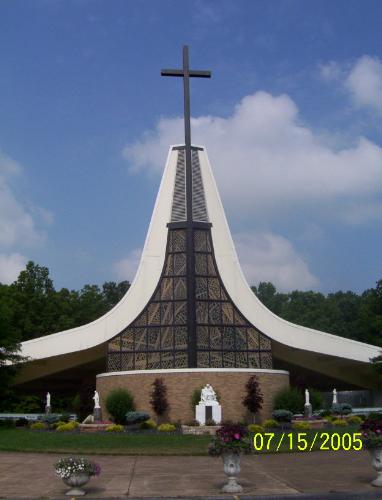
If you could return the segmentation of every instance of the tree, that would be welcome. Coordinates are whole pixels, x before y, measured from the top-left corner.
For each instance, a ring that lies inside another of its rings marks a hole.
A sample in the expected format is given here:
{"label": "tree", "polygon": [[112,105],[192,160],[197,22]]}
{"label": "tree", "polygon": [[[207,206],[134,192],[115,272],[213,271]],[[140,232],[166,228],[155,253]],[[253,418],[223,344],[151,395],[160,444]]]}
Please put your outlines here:
{"label": "tree", "polygon": [[9,287],[0,284],[0,408],[6,410],[12,399],[12,394],[11,385],[17,372],[17,365],[22,359],[19,353],[20,345],[20,336],[18,331],[12,326],[13,320],[13,315],[12,310],[8,302],[9,298],[8,295]]}
{"label": "tree", "polygon": [[164,382],[162,378],[156,378],[152,384],[153,390],[151,394],[151,398],[150,403],[153,410],[156,414],[158,416],[158,420],[168,411],[169,407],[167,396],[167,389]]}
{"label": "tree", "polygon": [[259,383],[256,376],[252,375],[248,380],[245,387],[246,391],[246,394],[243,400],[243,404],[253,415],[257,412],[262,408],[263,400],[263,396],[261,392]]}

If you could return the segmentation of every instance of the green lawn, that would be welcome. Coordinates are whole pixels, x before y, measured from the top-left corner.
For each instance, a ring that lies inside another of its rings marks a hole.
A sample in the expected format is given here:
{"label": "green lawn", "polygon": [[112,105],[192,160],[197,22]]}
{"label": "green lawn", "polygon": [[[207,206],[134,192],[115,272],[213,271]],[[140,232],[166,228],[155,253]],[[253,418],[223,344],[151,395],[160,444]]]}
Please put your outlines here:
{"label": "green lawn", "polygon": [[[7,451],[42,452],[111,454],[134,455],[206,455],[210,436],[201,436],[170,434],[112,434],[96,433],[92,434],[80,433],[64,433],[40,431],[33,431],[25,429],[0,429],[0,450]],[[306,431],[305,435],[300,434],[300,441],[298,441],[298,433],[293,431],[291,439],[288,435],[291,431],[285,431],[283,439],[277,451],[281,437],[281,433],[276,433],[267,446],[269,436],[264,436],[263,446],[261,453],[290,452],[302,452],[301,448],[305,446],[304,438],[307,443],[306,453],[309,449],[314,440],[315,433],[318,433],[314,444],[311,449],[317,451],[323,445],[330,449],[332,448],[332,435],[337,434],[341,436],[346,433],[350,435],[345,441],[345,445],[350,445],[350,449],[353,449],[353,434],[359,431],[357,426],[349,426],[342,428],[335,428]],[[341,448],[343,443],[342,438],[335,437],[333,443]],[[326,442],[322,434],[326,432],[329,436]],[[296,449],[300,444],[300,450]]]}
{"label": "green lawn", "polygon": [[120,454],[129,455],[206,455],[208,444],[210,440],[210,436],[198,436],[173,434],[169,435],[155,434],[106,434],[96,433],[92,434],[80,433],[64,433],[26,430],[22,429],[0,429],[0,450],[7,451],[53,452],[68,453]]}

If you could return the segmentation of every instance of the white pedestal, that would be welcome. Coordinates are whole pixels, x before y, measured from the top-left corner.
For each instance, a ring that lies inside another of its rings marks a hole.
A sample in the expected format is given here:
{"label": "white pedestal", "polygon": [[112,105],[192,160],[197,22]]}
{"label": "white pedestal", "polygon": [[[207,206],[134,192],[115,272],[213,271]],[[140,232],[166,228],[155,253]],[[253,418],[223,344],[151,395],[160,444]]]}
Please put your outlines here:
{"label": "white pedestal", "polygon": [[221,405],[216,402],[215,403],[215,404],[208,405],[202,404],[196,405],[195,408],[195,420],[197,420],[198,421],[200,425],[205,425],[206,419],[206,407],[209,406],[212,408],[212,419],[216,424],[220,424],[221,422]]}

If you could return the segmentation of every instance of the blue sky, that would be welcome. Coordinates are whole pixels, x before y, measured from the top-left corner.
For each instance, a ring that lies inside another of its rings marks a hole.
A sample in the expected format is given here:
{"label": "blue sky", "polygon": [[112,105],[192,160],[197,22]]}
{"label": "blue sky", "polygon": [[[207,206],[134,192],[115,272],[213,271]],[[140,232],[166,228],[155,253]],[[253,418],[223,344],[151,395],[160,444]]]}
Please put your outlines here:
{"label": "blue sky", "polygon": [[382,8],[381,1],[279,1],[61,0],[0,0],[0,282],[11,282],[29,259],[48,267],[57,287],[80,288],[85,284],[132,278],[145,237],[169,144],[182,141],[182,93],[179,79],[160,78],[160,68],[180,66],[182,44],[189,45],[192,67],[212,70],[213,79],[192,81],[193,138],[207,147],[243,268],[251,285],[269,279],[282,290],[311,289],[326,292],[349,289],[361,292],[382,278],[381,239],[382,207],[382,49],[380,23]]}

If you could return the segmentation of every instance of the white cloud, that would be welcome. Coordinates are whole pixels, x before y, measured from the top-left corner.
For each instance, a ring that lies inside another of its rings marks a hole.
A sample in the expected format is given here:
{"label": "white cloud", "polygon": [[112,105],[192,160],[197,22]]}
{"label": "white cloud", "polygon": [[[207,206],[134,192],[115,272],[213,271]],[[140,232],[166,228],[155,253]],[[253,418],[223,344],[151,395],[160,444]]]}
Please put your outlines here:
{"label": "white cloud", "polygon": [[142,252],[142,248],[138,248],[131,251],[127,257],[118,261],[113,264],[113,270],[115,275],[118,280],[127,280],[132,281],[134,278],[137,271]]}
{"label": "white cloud", "polygon": [[365,55],[358,59],[351,69],[344,82],[345,87],[350,93],[353,101],[356,106],[370,108],[379,112],[380,114],[382,111],[382,61],[376,57],[372,57]]}
{"label": "white cloud", "polygon": [[9,284],[13,282],[17,279],[20,272],[24,269],[28,259],[24,256],[17,253],[12,254],[0,254],[0,283],[5,284]]}
{"label": "white cloud", "polygon": [[0,152],[0,247],[11,247],[19,245],[25,246],[32,245],[39,243],[43,240],[43,234],[37,230],[34,219],[30,210],[26,209],[22,202],[18,199],[12,186],[12,181],[21,174],[22,170],[19,164],[9,157]]}
{"label": "white cloud", "polygon": [[284,237],[267,232],[263,233],[249,234],[243,233],[234,235],[235,244],[243,271],[247,280],[250,285],[256,285],[261,281],[271,281],[280,291],[289,291],[293,289],[305,290],[313,287],[317,287],[319,283],[318,279],[311,273],[306,263],[296,252],[290,242]]}
{"label": "white cloud", "polygon": [[[265,92],[258,92],[242,99],[229,117],[203,116],[192,120],[193,143],[205,145],[211,158],[218,185],[226,206],[250,217],[258,217],[266,209],[267,217],[274,211],[285,210],[297,205],[325,206],[329,201],[340,205],[352,199],[368,199],[382,190],[382,148],[361,136],[352,147],[336,148],[328,144],[321,134],[317,134],[300,120],[297,106],[289,96],[283,95],[275,97]],[[183,141],[182,119],[161,118],[154,131],[145,133],[142,140],[126,147],[123,152],[132,171],[161,172],[169,145]]]}

